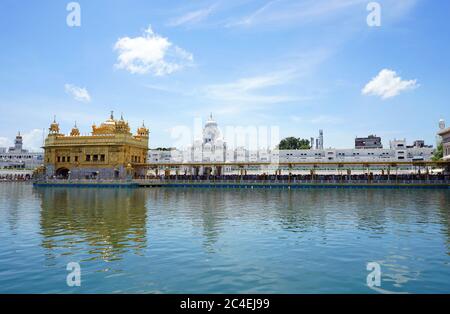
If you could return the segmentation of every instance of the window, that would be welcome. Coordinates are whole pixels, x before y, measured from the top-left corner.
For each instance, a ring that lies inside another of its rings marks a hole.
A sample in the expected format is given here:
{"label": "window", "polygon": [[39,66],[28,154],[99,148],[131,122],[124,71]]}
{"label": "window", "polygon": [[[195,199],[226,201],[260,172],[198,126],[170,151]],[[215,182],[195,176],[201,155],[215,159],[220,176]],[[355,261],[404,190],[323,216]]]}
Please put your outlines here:
{"label": "window", "polygon": [[61,157],[59,155],[57,158],[57,162],[61,162]]}
{"label": "window", "polygon": [[86,161],[91,161],[91,156],[92,155],[88,154],[86,156]]}
{"label": "window", "polygon": [[67,158],[67,162],[70,162],[70,158],[71,159],[69,155]]}
{"label": "window", "polygon": [[77,161],[78,163],[78,156],[76,156],[74,158],[76,163]]}
{"label": "window", "polygon": [[105,156],[106,155],[102,154],[100,156],[100,161],[104,162],[105,160]]}
{"label": "window", "polygon": [[93,160],[94,162],[98,161],[98,155],[93,155]]}

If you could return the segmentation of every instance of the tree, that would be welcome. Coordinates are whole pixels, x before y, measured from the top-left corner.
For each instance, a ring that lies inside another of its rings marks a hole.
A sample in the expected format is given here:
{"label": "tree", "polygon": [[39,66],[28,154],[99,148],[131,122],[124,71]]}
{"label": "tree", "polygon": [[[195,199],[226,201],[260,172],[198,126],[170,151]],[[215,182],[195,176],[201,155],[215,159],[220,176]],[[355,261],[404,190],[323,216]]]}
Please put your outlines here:
{"label": "tree", "polygon": [[443,145],[444,144],[440,143],[437,148],[434,152],[432,159],[434,161],[438,161],[442,159],[443,157]]}
{"label": "tree", "polygon": [[280,150],[292,150],[305,149],[309,149],[310,147],[310,141],[306,139],[297,138],[293,137],[288,137],[286,138],[281,140],[278,146],[279,151]]}

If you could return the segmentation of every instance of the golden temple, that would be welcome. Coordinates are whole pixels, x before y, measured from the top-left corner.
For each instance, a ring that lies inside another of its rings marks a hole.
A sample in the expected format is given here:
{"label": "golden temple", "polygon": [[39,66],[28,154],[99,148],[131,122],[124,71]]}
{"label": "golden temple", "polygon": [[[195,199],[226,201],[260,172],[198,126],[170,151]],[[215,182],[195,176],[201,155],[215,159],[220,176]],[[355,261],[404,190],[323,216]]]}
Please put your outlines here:
{"label": "golden temple", "polygon": [[69,135],[62,134],[56,119],[51,123],[48,136],[45,140],[44,149],[45,173],[47,177],[59,177],[75,179],[124,179],[135,175],[139,175],[142,170],[133,166],[139,164],[146,163],[149,140],[149,131],[144,124],[138,128],[136,134],[132,134],[128,123],[122,117],[116,120],[112,111],[110,117],[99,126],[93,125],[91,135],[81,135],[76,123]]}

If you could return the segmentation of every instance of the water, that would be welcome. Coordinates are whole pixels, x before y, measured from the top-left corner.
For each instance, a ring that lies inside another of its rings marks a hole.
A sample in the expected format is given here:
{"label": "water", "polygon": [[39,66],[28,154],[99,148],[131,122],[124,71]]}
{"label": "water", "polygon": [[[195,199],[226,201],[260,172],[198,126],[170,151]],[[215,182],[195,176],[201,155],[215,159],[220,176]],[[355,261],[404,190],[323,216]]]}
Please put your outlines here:
{"label": "water", "polygon": [[[28,184],[1,183],[0,191],[0,293],[110,293],[114,292],[191,293],[377,293],[381,292],[450,293],[450,190],[329,189],[279,190],[155,188],[151,189],[35,188]],[[381,267],[381,287],[377,290],[369,288],[366,282],[368,262],[378,262]],[[77,261],[81,267],[81,287],[68,287],[66,264]]]}

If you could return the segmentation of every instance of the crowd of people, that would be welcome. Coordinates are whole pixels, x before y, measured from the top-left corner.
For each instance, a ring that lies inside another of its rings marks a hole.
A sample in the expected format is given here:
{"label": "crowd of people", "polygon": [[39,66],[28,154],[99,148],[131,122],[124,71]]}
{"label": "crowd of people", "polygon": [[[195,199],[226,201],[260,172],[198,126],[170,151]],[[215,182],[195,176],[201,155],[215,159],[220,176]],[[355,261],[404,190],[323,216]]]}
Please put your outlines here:
{"label": "crowd of people", "polygon": [[25,174],[8,174],[6,175],[0,175],[0,182],[4,182],[19,181],[28,181],[32,179],[32,178],[29,174],[23,175]]}

